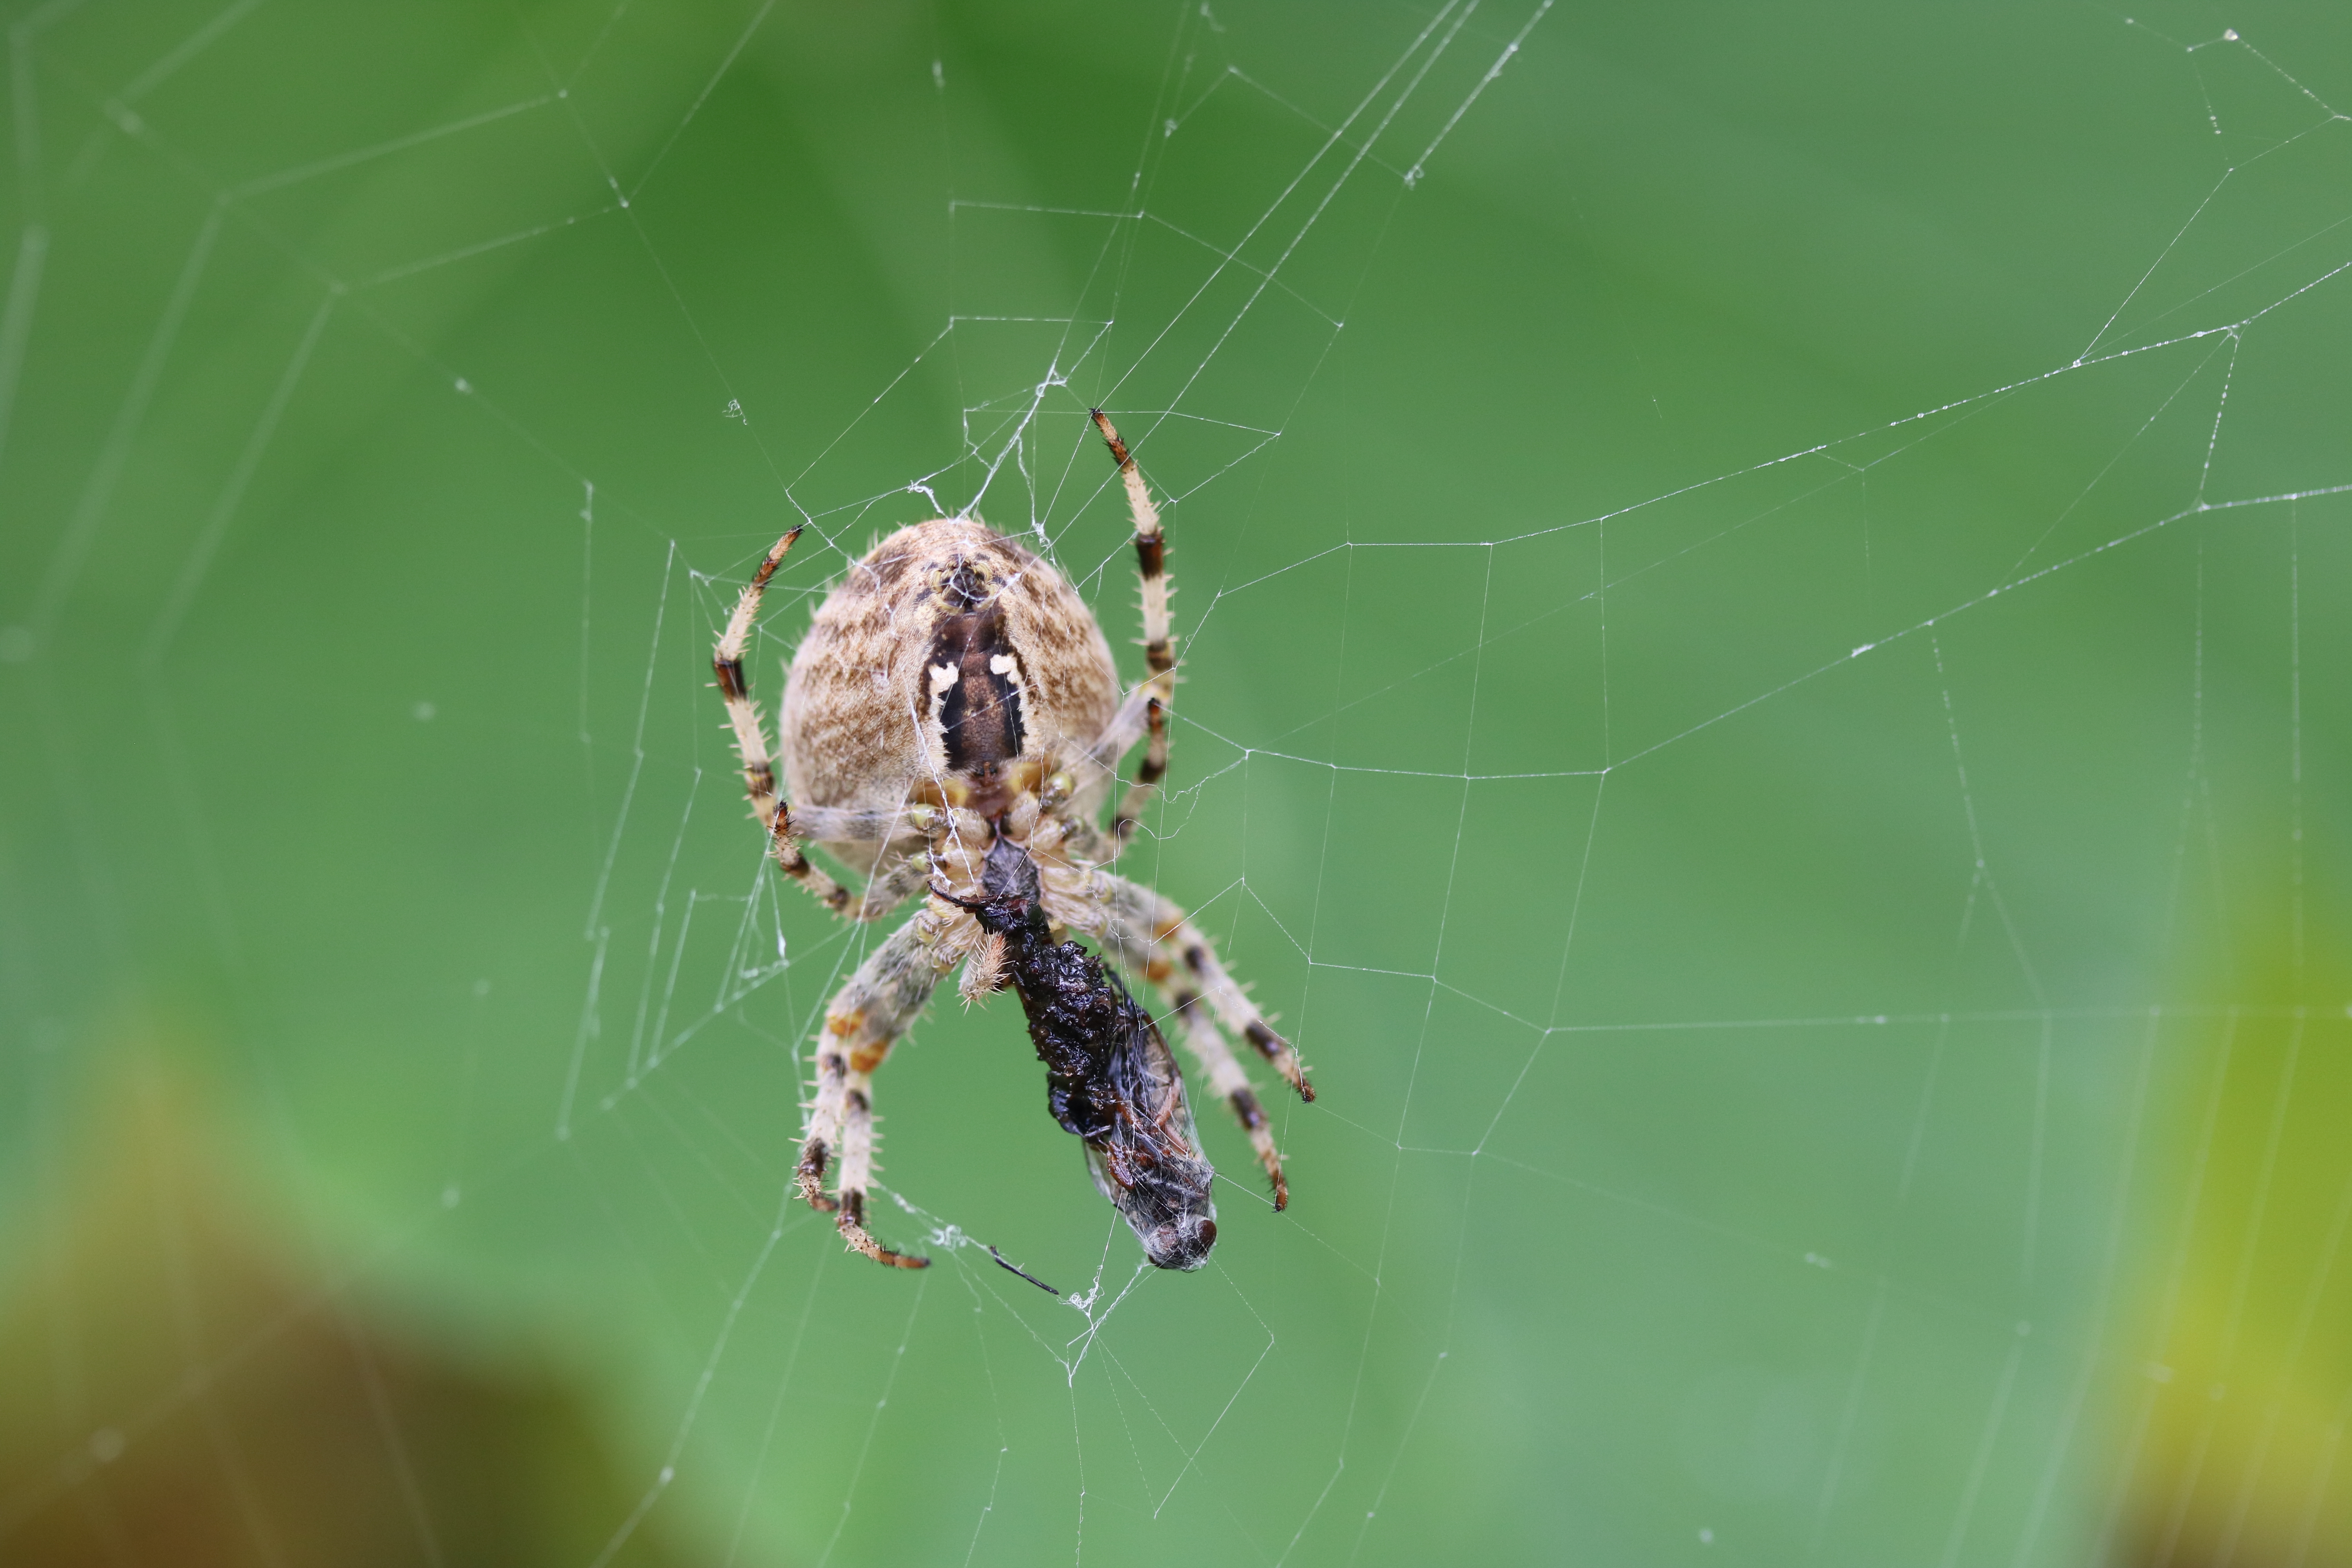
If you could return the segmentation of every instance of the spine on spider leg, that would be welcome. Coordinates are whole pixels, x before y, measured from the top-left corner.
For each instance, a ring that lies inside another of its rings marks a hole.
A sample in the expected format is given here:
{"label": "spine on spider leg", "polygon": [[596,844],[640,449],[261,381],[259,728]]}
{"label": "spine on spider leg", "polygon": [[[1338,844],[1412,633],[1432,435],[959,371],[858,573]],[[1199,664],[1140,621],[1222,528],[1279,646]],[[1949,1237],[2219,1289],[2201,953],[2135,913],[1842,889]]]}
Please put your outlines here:
{"label": "spine on spider leg", "polygon": [[747,793],[755,816],[769,834],[771,853],[786,874],[801,883],[838,913],[851,902],[850,892],[807,861],[792,825],[788,805],[778,795],[775,773],[761,720],[744,675],[742,659],[767,584],[803,530],[795,525],[772,546],[743,591],[713,654],[712,668],[730,719]]}
{"label": "spine on spider leg", "polygon": [[1100,410],[1091,413],[1117,463],[1134,520],[1150,696],[1147,702],[1148,748],[1132,784],[1114,816],[1112,826],[1115,843],[1129,838],[1166,772],[1168,758],[1167,710],[1172,704],[1174,679],[1169,598],[1171,586],[1165,574],[1165,537],[1159,515],[1134,459],[1116,429]]}

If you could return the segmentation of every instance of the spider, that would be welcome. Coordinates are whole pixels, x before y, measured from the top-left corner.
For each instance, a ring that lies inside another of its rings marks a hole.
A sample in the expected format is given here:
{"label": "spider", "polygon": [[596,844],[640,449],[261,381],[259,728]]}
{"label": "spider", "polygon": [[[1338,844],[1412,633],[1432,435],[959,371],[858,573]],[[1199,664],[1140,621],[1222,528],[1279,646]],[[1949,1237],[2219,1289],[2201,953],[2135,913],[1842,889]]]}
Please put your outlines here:
{"label": "spider", "polygon": [[[1181,1081],[1158,1027],[1108,966],[1067,935],[1081,932],[1160,998],[1181,1037],[1246,1131],[1281,1211],[1289,1193],[1267,1117],[1226,1037],[1246,1039],[1306,1101],[1315,1095],[1293,1047],[1274,1030],[1178,905],[1111,870],[1166,774],[1174,677],[1161,522],[1134,459],[1108,417],[1094,411],[1130,506],[1140,581],[1147,679],[1125,699],[1100,626],[1053,565],[972,516],[919,521],[885,538],[830,591],[792,660],[779,726],[788,805],[740,662],[768,584],[802,531],[795,526],[769,551],[739,599],[712,658],[752,811],[782,872],[845,920],[879,921],[919,891],[922,906],[862,963],[826,1008],[795,1177],[810,1205],[832,1213],[848,1247],[886,1265],[916,1269],[929,1259],[887,1247],[866,1229],[866,1199],[876,1162],[872,1078],[952,968],[967,1005],[1012,984],[1027,1015],[1057,1122],[1084,1140],[1095,1184],[1128,1220],[1155,1266],[1190,1270],[1203,1265],[1215,1237],[1211,1164],[1199,1150]],[[1146,751],[1107,828],[1097,822],[1121,756],[1139,739]],[[810,842],[864,879],[856,891],[809,860]]]}

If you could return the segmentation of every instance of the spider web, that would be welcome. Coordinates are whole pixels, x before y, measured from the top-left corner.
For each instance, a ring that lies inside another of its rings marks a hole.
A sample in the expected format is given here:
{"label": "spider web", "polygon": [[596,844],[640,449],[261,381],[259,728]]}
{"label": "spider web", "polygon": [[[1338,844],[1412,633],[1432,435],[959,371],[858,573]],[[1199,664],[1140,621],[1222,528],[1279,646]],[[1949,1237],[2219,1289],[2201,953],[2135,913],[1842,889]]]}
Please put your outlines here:
{"label": "spider web", "polygon": [[[596,1371],[641,1487],[593,1564],[666,1529],[724,1562],[1591,1559],[2047,1563],[2181,1551],[2195,1500],[2218,1489],[2226,1539],[2316,1562],[2344,1529],[2341,1161],[2301,1152],[2341,1107],[2347,978],[2332,965],[2346,501],[2347,121],[2310,29],[2099,12],[1974,26],[1765,16],[1704,39],[1492,0],[1383,9],[1034,16],[986,33],[908,12],[856,37],[762,3],[691,17],[634,3],[380,30],[363,70],[261,1],[138,16],[56,0],[12,20],[19,242],[0,326],[0,482],[16,516],[0,642],[14,676],[6,1001],[26,1047],[13,1140],[45,1164],[111,998],[217,973],[249,1096],[302,1205],[379,1242],[319,1275],[326,1299],[407,1290]],[[928,515],[976,513],[1054,555],[1139,677],[1124,502],[1086,413],[1116,417],[1167,511],[1182,668],[1170,787],[1121,868],[1185,904],[1303,1051],[1321,1098],[1275,1112],[1297,1197],[1274,1216],[1240,1137],[1196,1087],[1222,1234],[1203,1275],[1154,1274],[1046,1118],[1015,1008],[938,1005],[880,1075],[879,1234],[934,1258],[911,1278],[852,1260],[789,1192],[805,1047],[835,988],[887,931],[832,925],[759,858],[708,686],[709,647],[751,565],[784,525],[808,523],[746,664],[768,713],[806,613],[875,536]],[[1991,99],[2074,106],[2071,142],[1919,174],[1910,89],[1993,142]],[[173,87],[212,70],[357,133],[291,154],[231,112],[172,114]],[[164,800],[122,780],[72,650],[121,666]],[[1801,26],[1850,98],[1827,106],[1744,60]],[[2205,1373],[2255,1410],[2261,1442],[2200,1469],[2228,1419],[2174,1409]],[[114,321],[84,373],[42,323],[78,306]],[[218,1325],[189,1340],[182,1402],[234,1361]],[[2229,1162],[2249,1062],[2264,1070],[2236,1185]],[[126,1412],[69,1411],[119,1454]],[[463,80],[438,118],[394,89]],[[810,130],[803,92],[853,130]]]}

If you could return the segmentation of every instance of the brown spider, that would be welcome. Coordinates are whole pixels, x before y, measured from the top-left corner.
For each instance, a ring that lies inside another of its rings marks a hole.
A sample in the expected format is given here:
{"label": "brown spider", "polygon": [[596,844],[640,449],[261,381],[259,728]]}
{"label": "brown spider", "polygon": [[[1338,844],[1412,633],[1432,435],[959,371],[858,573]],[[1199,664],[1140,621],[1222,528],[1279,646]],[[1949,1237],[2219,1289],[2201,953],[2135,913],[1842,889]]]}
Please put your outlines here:
{"label": "brown spider", "polygon": [[[917,1268],[929,1260],[884,1247],[864,1223],[875,1152],[871,1077],[959,963],[967,1003],[1013,984],[1047,1070],[1056,1120],[1086,1140],[1094,1177],[1161,1268],[1198,1268],[1215,1239],[1209,1163],[1198,1150],[1181,1083],[1157,1030],[1108,969],[1065,936],[1081,931],[1158,994],[1214,1089],[1243,1123],[1283,1209],[1288,1190],[1265,1114],[1225,1036],[1247,1039],[1307,1100],[1314,1096],[1294,1048],[1275,1032],[1177,905],[1109,870],[1165,775],[1174,679],[1161,525],[1141,475],[1108,419],[1093,416],[1119,468],[1135,525],[1148,679],[1123,700],[1108,644],[1088,608],[1048,563],[971,517],[914,523],[880,542],[826,597],[792,661],[781,720],[781,757],[793,805],[786,805],[740,661],[767,584],[802,531],[779,540],[744,590],[713,657],[754,813],[783,872],[846,920],[878,921],[919,891],[929,894],[916,913],[865,961],[827,1008],[796,1179],[807,1202],[833,1212],[849,1247],[885,1264]],[[1106,831],[1097,824],[1121,755],[1140,737],[1147,752]],[[808,840],[866,879],[856,893],[807,859]]]}

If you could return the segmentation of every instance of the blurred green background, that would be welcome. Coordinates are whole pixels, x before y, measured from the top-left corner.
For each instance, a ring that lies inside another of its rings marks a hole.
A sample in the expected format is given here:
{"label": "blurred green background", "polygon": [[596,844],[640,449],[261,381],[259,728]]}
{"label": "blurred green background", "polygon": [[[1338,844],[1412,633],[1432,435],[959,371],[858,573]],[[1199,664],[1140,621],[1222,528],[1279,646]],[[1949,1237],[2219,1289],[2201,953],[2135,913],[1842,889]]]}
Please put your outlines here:
{"label": "blurred green background", "polygon": [[[2347,821],[2352,533],[2352,13],[2306,5],[1391,4],[1146,5],[58,0],[9,10],[0,478],[0,1559],[62,1563],[1551,1563],[2315,1564],[2352,1560],[2352,1299]],[[728,766],[707,649],[751,563],[785,525],[814,525],[771,597],[753,680],[770,704],[814,596],[881,531],[964,509],[1052,549],[1139,675],[1123,508],[1084,421],[1114,415],[1168,508],[1184,668],[1171,790],[1129,864],[1192,909],[1305,1051],[1322,1098],[1277,1113],[1296,1197],[1273,1215],[1236,1131],[1204,1110],[1223,1236],[1204,1274],[1150,1275],[1050,1119],[1015,1009],[940,1007],[883,1074],[885,1238],[933,1255],[919,1277],[869,1268],[787,1198],[804,1042],[866,944],[768,875]],[[975,1237],[1088,1303],[1052,1300],[995,1268]]]}

